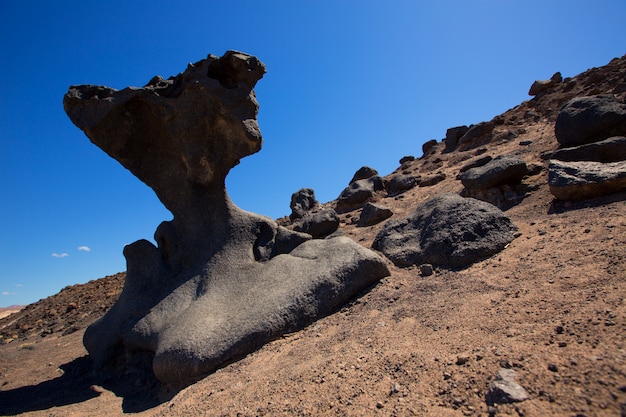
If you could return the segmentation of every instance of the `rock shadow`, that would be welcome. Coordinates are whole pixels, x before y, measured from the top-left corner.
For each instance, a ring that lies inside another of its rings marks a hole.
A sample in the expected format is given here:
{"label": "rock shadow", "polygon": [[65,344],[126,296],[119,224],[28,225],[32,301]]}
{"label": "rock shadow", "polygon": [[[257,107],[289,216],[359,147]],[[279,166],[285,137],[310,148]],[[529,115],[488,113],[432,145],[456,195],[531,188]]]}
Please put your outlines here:
{"label": "rock shadow", "polygon": [[118,397],[122,398],[122,408],[124,413],[138,413],[155,407],[173,398],[179,390],[164,386],[152,375],[142,372],[129,372],[123,375],[101,371],[97,372],[93,371],[93,360],[86,355],[60,366],[63,371],[62,375],[56,378],[41,382],[35,385],[30,385],[0,392],[0,415],[12,415],[43,410],[85,402],[102,395],[101,387],[112,392]]}
{"label": "rock shadow", "polygon": [[548,210],[548,214],[560,214],[572,211],[589,208],[594,208],[613,203],[622,201],[626,201],[626,191],[622,192],[616,193],[583,200],[575,201],[567,201],[555,199],[552,201]]}

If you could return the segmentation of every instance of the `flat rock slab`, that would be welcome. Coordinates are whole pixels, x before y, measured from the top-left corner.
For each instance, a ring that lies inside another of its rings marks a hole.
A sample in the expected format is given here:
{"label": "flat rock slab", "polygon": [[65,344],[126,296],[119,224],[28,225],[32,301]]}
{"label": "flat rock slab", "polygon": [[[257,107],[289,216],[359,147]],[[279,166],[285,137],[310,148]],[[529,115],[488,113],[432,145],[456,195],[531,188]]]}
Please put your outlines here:
{"label": "flat rock slab", "polygon": [[379,250],[396,265],[402,267],[427,263],[448,268],[461,268],[500,252],[514,239],[517,228],[501,210],[491,204],[470,198],[465,198],[453,193],[447,193],[431,199],[419,206],[412,215],[407,218],[386,223],[377,235],[373,243],[373,248]]}
{"label": "flat rock slab", "polygon": [[610,163],[605,163],[588,161],[566,162],[551,160],[548,169],[548,180],[550,191],[558,200],[581,200],[619,192],[626,191],[626,161],[622,161]]}
{"label": "flat rock slab", "polygon": [[469,169],[460,175],[461,183],[469,190],[487,189],[505,184],[510,184],[519,183],[528,172],[526,163],[522,159],[512,156],[504,155],[495,158],[483,165]]}
{"label": "flat rock slab", "polygon": [[579,161],[591,161],[607,163],[608,162],[616,162],[626,160],[626,137],[622,136],[607,138],[605,140],[579,146],[559,149],[552,154],[552,159],[566,162]]}

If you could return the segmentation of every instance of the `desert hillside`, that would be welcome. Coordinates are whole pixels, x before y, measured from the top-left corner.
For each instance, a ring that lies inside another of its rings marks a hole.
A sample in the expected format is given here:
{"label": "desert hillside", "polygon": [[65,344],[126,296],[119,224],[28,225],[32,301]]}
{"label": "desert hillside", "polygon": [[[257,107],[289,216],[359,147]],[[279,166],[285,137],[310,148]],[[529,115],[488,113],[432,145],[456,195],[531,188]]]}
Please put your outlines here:
{"label": "desert hillside", "polygon": [[[81,340],[85,328],[111,307],[123,289],[124,273],[69,288],[0,319],[0,415],[43,416],[113,416],[128,413],[140,416],[327,416],[458,416],[487,415],[510,416],[626,416],[626,190],[570,201],[556,199],[548,187],[548,169],[553,153],[559,148],[554,129],[561,107],[575,97],[606,95],[623,100],[626,96],[626,56],[568,79],[545,84],[535,96],[489,121],[476,121],[475,135],[454,147],[449,140],[429,142],[413,156],[398,155],[403,160],[395,171],[383,177],[387,188],[375,191],[367,201],[392,211],[391,220],[407,217],[424,201],[448,192],[479,198],[499,205],[519,230],[514,240],[501,252],[463,268],[451,269],[435,266],[432,275],[418,266],[399,267],[387,260],[391,274],[335,313],[298,332],[287,335],[183,389],[160,386],[156,380],[139,372],[118,376],[94,372]],[[523,160],[528,169],[521,182],[468,192],[458,175],[504,154]],[[386,220],[370,225],[358,224],[364,204],[339,210],[340,232],[369,249]],[[497,392],[498,375],[502,375],[519,396]],[[338,208],[338,200],[323,204],[320,208]],[[293,227],[287,216],[278,222]],[[349,178],[336,180],[348,186]],[[399,183],[399,177],[413,180]],[[392,193],[389,184],[397,184]]]}

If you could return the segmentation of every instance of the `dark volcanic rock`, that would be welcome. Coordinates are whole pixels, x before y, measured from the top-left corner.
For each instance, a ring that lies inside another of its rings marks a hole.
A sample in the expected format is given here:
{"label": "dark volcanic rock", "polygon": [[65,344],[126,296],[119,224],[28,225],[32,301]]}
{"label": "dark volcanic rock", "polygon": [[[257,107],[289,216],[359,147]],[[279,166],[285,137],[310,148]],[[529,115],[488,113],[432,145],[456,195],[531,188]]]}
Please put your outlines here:
{"label": "dark volcanic rock", "polygon": [[558,200],[581,200],[595,197],[603,195],[626,191],[626,161],[615,162],[611,163],[604,163],[587,161],[571,162],[562,162],[551,159],[548,170],[548,180],[550,191]]}
{"label": "dark volcanic rock", "polygon": [[549,80],[536,80],[532,85],[530,89],[528,94],[531,96],[535,96],[540,94],[540,93],[544,92],[558,84],[562,82],[563,80],[560,72],[556,72]]}
{"label": "dark volcanic rock", "polygon": [[367,203],[364,207],[362,211],[357,225],[361,227],[370,226],[379,223],[384,220],[392,216],[393,212],[390,208],[378,205],[371,203]]}
{"label": "dark volcanic rock", "polygon": [[305,214],[300,221],[294,227],[295,231],[301,232],[309,234],[314,238],[322,238],[330,235],[338,229],[339,225],[339,218],[334,209],[325,209],[319,211]]}
{"label": "dark volcanic rock", "polygon": [[358,180],[367,179],[378,175],[378,173],[375,169],[368,166],[364,166],[355,172],[355,173],[349,184],[352,184]]}
{"label": "dark volcanic rock", "polygon": [[399,161],[400,165],[402,165],[408,162],[411,162],[415,160],[415,157],[410,155],[402,157]]}
{"label": "dark volcanic rock", "polygon": [[460,177],[462,183],[466,188],[471,190],[478,189],[486,189],[504,184],[513,184],[519,182],[529,172],[525,162],[519,158],[507,155],[503,155],[493,159],[484,165],[470,169],[463,173]]}
{"label": "dark volcanic rock", "polygon": [[513,240],[517,227],[497,208],[490,204],[470,198],[465,198],[453,193],[447,193],[431,199],[420,205],[412,215],[407,218],[386,223],[377,235],[373,243],[373,248],[382,252],[396,265],[402,267],[426,263],[449,268],[461,268],[499,252]]}
{"label": "dark volcanic rock", "polygon": [[385,182],[385,187],[387,191],[389,196],[394,196],[413,188],[419,184],[420,178],[415,176],[407,175],[399,174],[401,175],[395,175]]}
{"label": "dark volcanic rock", "polygon": [[292,221],[299,218],[303,217],[306,213],[314,208],[319,204],[315,197],[314,190],[310,188],[303,188],[292,194],[291,198],[290,207],[292,211],[290,218]]}
{"label": "dark volcanic rock", "polygon": [[573,99],[566,103],[558,114],[555,126],[555,134],[558,142],[565,147],[570,147],[600,141],[615,136],[626,136],[626,102],[611,95],[596,95],[598,96],[578,97]]}
{"label": "dark volcanic rock", "polygon": [[578,161],[615,162],[626,160],[626,137],[625,136],[614,137],[601,141],[575,147],[559,149],[552,154],[551,158],[565,162]]}
{"label": "dark volcanic rock", "polygon": [[458,140],[457,148],[462,151],[474,148],[488,142],[491,138],[490,135],[496,125],[494,121],[487,122],[483,122],[470,126],[469,130],[461,137]]}
{"label": "dark volcanic rock", "polygon": [[375,192],[378,191],[384,190],[384,186],[382,178],[378,176],[374,176],[369,178],[356,181],[342,191],[337,200],[336,207],[337,212],[341,213],[357,209],[361,207],[373,197]]}
{"label": "dark volcanic rock", "polygon": [[423,157],[427,156],[435,150],[437,149],[437,147],[438,143],[436,139],[431,139],[423,144],[422,147]]}
{"label": "dark volcanic rock", "polygon": [[71,87],[64,99],[65,110],[70,118],[94,143],[154,190],[160,200],[173,214],[173,220],[162,223],[155,232],[156,246],[146,240],[140,240],[125,247],[127,274],[122,295],[108,313],[89,327],[84,334],[84,344],[97,366],[123,367],[127,364],[148,364],[158,379],[165,383],[189,383],[229,362],[240,358],[284,333],[294,331],[331,312],[389,272],[380,256],[343,237],[321,240],[308,240],[310,236],[280,227],[271,219],[241,210],[232,203],[225,190],[225,177],[240,159],[261,150],[261,135],[256,118],[258,107],[253,89],[266,70],[256,57],[229,50],[222,58],[214,56],[188,66],[185,72],[168,79],[155,77],[144,87],[119,90],[89,85]]}
{"label": "dark volcanic rock", "polygon": [[488,155],[484,156],[473,159],[464,165],[459,169],[459,172],[462,173],[467,171],[470,169],[480,167],[485,165],[493,159],[493,157]]}
{"label": "dark volcanic rock", "polygon": [[447,129],[446,133],[446,137],[444,142],[445,146],[444,152],[450,152],[456,149],[459,140],[470,128],[466,126],[458,126],[451,128]]}

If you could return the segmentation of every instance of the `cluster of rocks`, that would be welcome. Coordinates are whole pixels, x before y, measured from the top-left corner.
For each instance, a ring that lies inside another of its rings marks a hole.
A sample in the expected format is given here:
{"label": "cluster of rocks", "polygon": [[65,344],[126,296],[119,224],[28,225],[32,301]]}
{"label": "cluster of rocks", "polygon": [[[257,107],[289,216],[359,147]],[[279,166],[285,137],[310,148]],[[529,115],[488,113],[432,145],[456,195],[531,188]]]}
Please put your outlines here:
{"label": "cluster of rocks", "polygon": [[561,148],[552,154],[548,170],[548,181],[551,193],[559,200],[581,200],[619,192],[626,191],[626,101],[611,95],[599,95],[573,98],[565,104],[558,115],[555,126],[555,134]]}
{"label": "cluster of rocks", "polygon": [[521,201],[527,193],[527,188],[521,184],[523,178],[531,172],[524,160],[512,155],[502,155],[495,158],[488,156],[477,158],[461,168],[460,173],[458,177],[465,188],[462,192],[463,196],[476,198],[490,203],[502,209],[507,209]]}

